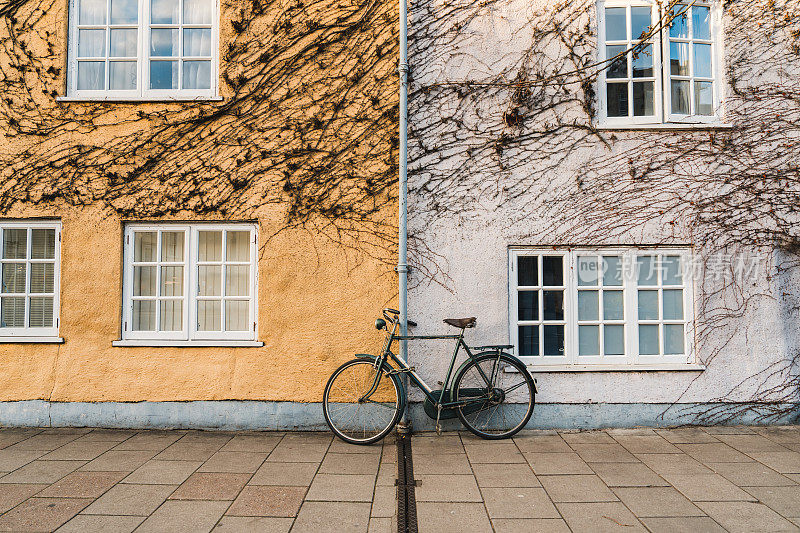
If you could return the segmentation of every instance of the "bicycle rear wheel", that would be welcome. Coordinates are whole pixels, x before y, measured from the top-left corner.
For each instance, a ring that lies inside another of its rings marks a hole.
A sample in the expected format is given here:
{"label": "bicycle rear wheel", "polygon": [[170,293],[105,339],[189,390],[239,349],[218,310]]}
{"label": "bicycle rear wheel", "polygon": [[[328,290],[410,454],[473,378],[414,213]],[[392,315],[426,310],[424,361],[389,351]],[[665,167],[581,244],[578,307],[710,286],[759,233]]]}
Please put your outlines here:
{"label": "bicycle rear wheel", "polygon": [[[323,402],[323,411],[326,422],[333,432],[344,441],[355,444],[371,444],[385,437],[399,420],[402,409],[401,386],[395,375],[389,375],[385,369],[378,370],[371,359],[354,359],[341,365],[330,377],[324,391]],[[379,371],[377,388],[369,396],[365,397],[373,387]]]}
{"label": "bicycle rear wheel", "polygon": [[465,405],[457,408],[457,413],[461,421],[468,430],[484,439],[501,439],[510,437],[522,429],[528,422],[532,414],[535,402],[535,383],[524,365],[516,358],[503,354],[498,358],[497,353],[481,354],[464,366],[454,379],[453,401],[468,401]]}

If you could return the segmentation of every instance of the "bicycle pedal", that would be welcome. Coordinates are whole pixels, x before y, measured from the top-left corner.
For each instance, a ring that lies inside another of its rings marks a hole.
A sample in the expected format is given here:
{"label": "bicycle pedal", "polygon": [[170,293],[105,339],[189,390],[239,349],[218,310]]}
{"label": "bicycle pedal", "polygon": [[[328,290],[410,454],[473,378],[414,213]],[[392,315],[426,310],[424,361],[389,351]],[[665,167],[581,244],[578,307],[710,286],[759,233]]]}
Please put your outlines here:
{"label": "bicycle pedal", "polygon": [[438,422],[436,425],[436,432],[438,436],[441,436],[442,432],[441,426]]}

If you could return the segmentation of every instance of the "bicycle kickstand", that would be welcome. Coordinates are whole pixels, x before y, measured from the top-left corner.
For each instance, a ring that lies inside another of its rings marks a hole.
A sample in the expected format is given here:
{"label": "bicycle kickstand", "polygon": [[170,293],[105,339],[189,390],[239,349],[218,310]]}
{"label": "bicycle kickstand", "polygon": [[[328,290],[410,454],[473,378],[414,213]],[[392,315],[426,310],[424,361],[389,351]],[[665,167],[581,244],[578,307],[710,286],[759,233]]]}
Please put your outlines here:
{"label": "bicycle kickstand", "polygon": [[441,436],[442,430],[441,432],[440,417],[442,409],[442,408],[441,404],[437,404],[437,410],[436,429],[437,435]]}

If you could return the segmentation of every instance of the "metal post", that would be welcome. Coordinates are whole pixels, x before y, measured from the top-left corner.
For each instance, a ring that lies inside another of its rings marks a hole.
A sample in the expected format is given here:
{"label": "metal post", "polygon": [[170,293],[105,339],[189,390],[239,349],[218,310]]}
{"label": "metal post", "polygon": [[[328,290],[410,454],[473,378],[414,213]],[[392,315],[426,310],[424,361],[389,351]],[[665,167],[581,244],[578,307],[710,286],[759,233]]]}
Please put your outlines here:
{"label": "metal post", "polygon": [[[407,252],[407,126],[408,104],[408,64],[407,41],[407,0],[399,0],[399,21],[400,25],[399,50],[400,99],[399,106],[399,245],[397,270],[399,275],[399,305],[401,329],[401,335],[407,335],[407,281],[408,275]],[[408,352],[407,341],[403,340],[400,344],[400,357],[408,364]],[[404,431],[410,431],[410,422],[408,418],[408,409],[406,409],[399,428]],[[405,386],[407,391],[409,387],[409,379],[404,375]]]}

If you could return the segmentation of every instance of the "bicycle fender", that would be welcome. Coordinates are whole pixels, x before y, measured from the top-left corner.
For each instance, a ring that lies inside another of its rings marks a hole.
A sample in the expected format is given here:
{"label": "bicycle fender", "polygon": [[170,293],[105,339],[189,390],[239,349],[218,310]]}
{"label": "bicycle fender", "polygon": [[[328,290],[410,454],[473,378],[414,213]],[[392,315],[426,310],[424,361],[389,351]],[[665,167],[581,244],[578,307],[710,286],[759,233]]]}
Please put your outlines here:
{"label": "bicycle fender", "polygon": [[[485,351],[473,355],[473,358],[476,359],[481,356],[486,355],[491,355],[497,357],[497,351]],[[471,362],[471,358],[467,358],[459,367],[453,376],[457,376],[462,370],[465,366]],[[501,354],[517,361],[524,367],[526,366],[519,358],[513,355],[506,352],[501,352]],[[536,382],[536,379],[531,376],[533,380],[534,388],[534,393],[538,394],[538,390]],[[454,401],[453,394],[454,391],[451,388],[451,401]]]}
{"label": "bicycle fender", "polygon": [[[397,374],[391,374],[390,377],[395,380],[398,385],[398,388],[400,392],[402,405],[402,409],[404,409],[407,403],[407,399],[405,387],[402,379],[398,378]],[[358,359],[370,360],[374,362],[378,358],[371,354],[355,354],[354,357]],[[389,361],[384,361],[383,365],[383,369],[388,372],[395,370],[388,362]]]}

